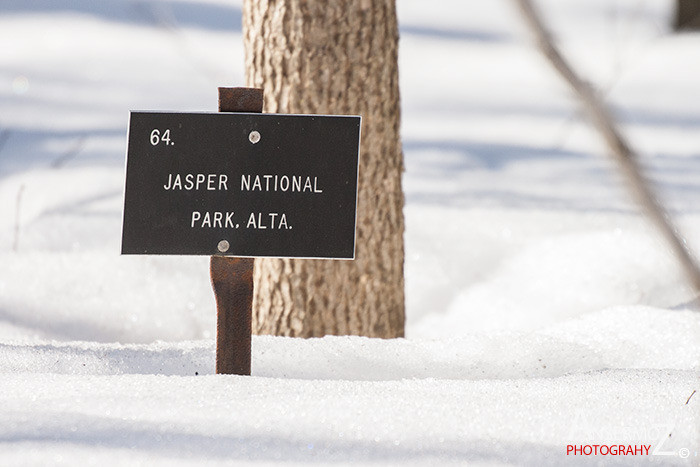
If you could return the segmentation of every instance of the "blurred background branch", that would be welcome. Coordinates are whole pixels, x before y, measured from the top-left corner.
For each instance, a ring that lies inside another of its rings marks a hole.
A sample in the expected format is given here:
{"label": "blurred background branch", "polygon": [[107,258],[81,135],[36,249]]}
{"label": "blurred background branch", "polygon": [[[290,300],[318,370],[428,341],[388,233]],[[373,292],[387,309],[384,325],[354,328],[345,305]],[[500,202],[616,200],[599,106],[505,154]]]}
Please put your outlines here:
{"label": "blurred background branch", "polygon": [[516,0],[524,19],[534,35],[539,49],[549,62],[570,86],[579,98],[589,119],[603,138],[617,164],[631,191],[644,212],[664,238],[684,270],[687,279],[697,294],[700,290],[700,268],[686,241],[675,226],[668,213],[659,202],[648,179],[644,175],[638,160],[638,155],[619,129],[611,113],[600,96],[589,83],[580,78],[555,45],[550,33],[546,28],[539,14],[531,0]]}

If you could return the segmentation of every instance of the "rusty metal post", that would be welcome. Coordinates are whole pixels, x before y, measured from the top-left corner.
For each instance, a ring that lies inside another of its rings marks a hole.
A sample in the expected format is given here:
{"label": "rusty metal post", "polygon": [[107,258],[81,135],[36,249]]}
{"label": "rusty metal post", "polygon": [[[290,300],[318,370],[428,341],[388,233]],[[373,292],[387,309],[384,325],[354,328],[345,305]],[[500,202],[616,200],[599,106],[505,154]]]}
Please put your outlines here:
{"label": "rusty metal post", "polygon": [[[250,258],[233,258],[222,256],[211,256],[210,273],[217,306],[217,329],[216,374],[251,375],[252,311],[253,291],[253,272],[254,260]],[[261,89],[249,88],[219,88],[219,112],[252,112],[261,113],[263,106],[263,94]]]}

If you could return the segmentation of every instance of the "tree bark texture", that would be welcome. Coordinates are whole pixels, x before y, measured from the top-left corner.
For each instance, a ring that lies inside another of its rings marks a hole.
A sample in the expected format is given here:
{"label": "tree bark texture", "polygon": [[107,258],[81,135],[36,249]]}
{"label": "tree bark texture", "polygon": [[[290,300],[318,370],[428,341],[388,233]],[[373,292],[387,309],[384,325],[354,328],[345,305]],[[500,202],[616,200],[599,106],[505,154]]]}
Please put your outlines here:
{"label": "tree bark texture", "polygon": [[246,57],[247,86],[264,88],[265,112],[286,113],[350,114],[362,115],[362,128],[357,225],[356,259],[352,261],[266,259],[256,260],[253,328],[256,333],[304,337],[351,334],[387,338],[404,336],[404,296],[403,195],[401,183],[403,160],[399,133],[400,117],[398,73],[398,30],[394,0],[247,0],[244,4],[243,22]]}
{"label": "tree bark texture", "polygon": [[676,30],[689,29],[697,30],[700,29],[700,0],[677,0],[676,7],[676,13],[674,26]]}

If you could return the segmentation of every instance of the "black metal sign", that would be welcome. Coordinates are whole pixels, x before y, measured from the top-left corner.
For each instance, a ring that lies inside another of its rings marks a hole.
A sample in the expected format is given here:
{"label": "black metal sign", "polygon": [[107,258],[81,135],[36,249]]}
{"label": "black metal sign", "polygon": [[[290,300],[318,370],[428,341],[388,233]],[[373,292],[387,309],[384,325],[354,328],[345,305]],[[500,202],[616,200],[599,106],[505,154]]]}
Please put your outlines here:
{"label": "black metal sign", "polygon": [[338,116],[226,113],[167,113],[131,112],[129,128],[122,244],[122,254],[225,255],[248,257],[278,257],[354,259],[360,118],[356,116]]}

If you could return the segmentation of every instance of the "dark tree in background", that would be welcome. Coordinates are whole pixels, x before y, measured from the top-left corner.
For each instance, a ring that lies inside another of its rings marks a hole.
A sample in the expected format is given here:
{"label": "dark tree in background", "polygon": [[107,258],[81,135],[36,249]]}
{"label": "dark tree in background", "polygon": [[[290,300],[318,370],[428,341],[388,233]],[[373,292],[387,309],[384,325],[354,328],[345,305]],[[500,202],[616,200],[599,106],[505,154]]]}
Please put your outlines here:
{"label": "dark tree in background", "polygon": [[677,30],[689,29],[696,30],[700,30],[700,0],[677,0],[676,13],[674,27]]}

